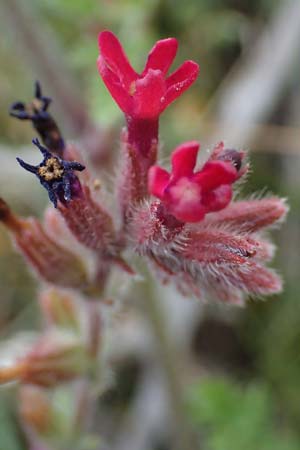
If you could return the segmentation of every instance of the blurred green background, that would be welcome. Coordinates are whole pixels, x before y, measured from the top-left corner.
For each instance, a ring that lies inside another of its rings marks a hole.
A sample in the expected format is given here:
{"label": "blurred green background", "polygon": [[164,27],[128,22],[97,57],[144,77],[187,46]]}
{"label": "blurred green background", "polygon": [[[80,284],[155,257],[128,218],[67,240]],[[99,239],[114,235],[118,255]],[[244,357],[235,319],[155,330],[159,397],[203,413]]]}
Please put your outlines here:
{"label": "blurred green background", "polygon": [[[252,192],[272,192],[289,198],[291,209],[287,222],[280,231],[274,231],[274,237],[279,247],[274,264],[286,279],[283,295],[263,300],[250,300],[245,309],[224,308],[212,306],[200,307],[199,321],[195,325],[189,350],[191,364],[185,367],[187,383],[187,414],[199,435],[199,448],[207,450],[292,450],[300,448],[300,303],[299,299],[300,145],[300,14],[299,1],[253,0],[140,0],[27,0],[0,0],[1,39],[0,44],[0,157],[6,173],[0,176],[0,189],[18,212],[40,214],[47,197],[34,185],[24,187],[14,166],[14,154],[22,147],[28,147],[34,134],[28,124],[15,121],[6,114],[12,101],[32,99],[33,80],[38,79],[54,100],[53,109],[67,138],[79,140],[81,128],[85,134],[90,122],[107,129],[123,123],[121,113],[109,96],[96,70],[98,31],[108,28],[115,32],[123,43],[135,68],[142,69],[147,54],[155,40],[169,36],[177,37],[180,44],[176,65],[187,59],[193,59],[200,64],[200,77],[193,87],[163,114],[161,126],[162,151],[165,157],[175,145],[184,140],[199,139],[205,148],[214,141],[225,139],[229,147],[240,146],[249,149],[253,170],[241,194],[246,195]],[[0,281],[1,289],[0,320],[2,337],[11,336],[17,330],[34,327],[38,322],[35,303],[36,286],[23,261],[14,251],[2,226],[0,232]],[[134,396],[140,369],[134,358],[116,366],[116,380],[102,406],[117,427],[120,411],[126,411]],[[1,395],[0,450],[22,449],[9,397]],[[66,106],[61,92],[72,97],[78,107],[79,113]],[[153,444],[153,449],[169,449],[167,440]],[[117,151],[119,137],[115,135],[112,151]],[[2,437],[9,435],[7,443]]]}

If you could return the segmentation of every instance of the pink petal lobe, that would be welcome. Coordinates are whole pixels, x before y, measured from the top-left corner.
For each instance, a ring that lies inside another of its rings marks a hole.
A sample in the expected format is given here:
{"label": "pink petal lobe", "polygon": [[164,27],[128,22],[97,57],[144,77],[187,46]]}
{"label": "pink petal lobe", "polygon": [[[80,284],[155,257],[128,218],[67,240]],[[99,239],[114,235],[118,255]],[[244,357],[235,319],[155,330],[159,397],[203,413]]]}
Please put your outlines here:
{"label": "pink petal lobe", "polygon": [[100,57],[107,66],[121,81],[124,84],[125,88],[129,89],[130,85],[138,76],[130,64],[126,55],[118,39],[111,31],[105,30],[99,34],[98,38],[98,42],[100,51]]}
{"label": "pink petal lobe", "polygon": [[145,77],[138,79],[135,84],[135,90],[133,94],[134,102],[134,108],[133,115],[136,117],[145,119],[152,118],[157,118],[161,112],[162,102],[161,100],[165,92],[165,82],[161,72],[162,71],[149,69]]}
{"label": "pink petal lobe", "polygon": [[149,69],[160,70],[164,76],[168,71],[176,55],[178,46],[178,41],[174,38],[168,38],[159,41],[154,45],[149,54],[145,68],[142,74],[143,77]]}
{"label": "pink petal lobe", "polygon": [[199,68],[198,64],[192,61],[185,61],[181,66],[166,79],[167,91],[165,97],[164,105],[164,109],[172,102],[184,92],[184,91],[188,89],[191,84],[195,81],[197,77],[199,72]]}
{"label": "pink petal lobe", "polygon": [[97,64],[98,70],[108,90],[122,111],[129,114],[132,109],[132,102],[133,104],[132,98],[129,94],[120,83],[120,79],[110,70],[108,68],[105,62],[100,55],[97,60]]}
{"label": "pink petal lobe", "polygon": [[176,180],[177,179],[183,176],[191,176],[195,167],[198,153],[200,145],[197,141],[190,141],[178,146],[172,154],[171,160],[172,164],[172,179]]}
{"label": "pink petal lobe", "polygon": [[202,202],[206,207],[209,211],[218,211],[225,208],[230,202],[232,197],[232,189],[230,185],[226,184],[227,185],[222,185],[214,190],[210,191],[203,195],[202,200]]}
{"label": "pink petal lobe", "polygon": [[199,73],[199,65],[193,61],[191,60],[187,60],[189,61],[186,61],[175,71],[166,79],[168,89],[169,88],[170,88],[175,85],[175,86],[180,87],[180,85],[188,80],[189,80],[191,84],[197,77]]}
{"label": "pink petal lobe", "polygon": [[203,169],[193,176],[194,181],[198,183],[202,187],[203,191],[207,191],[215,189],[221,185],[226,184],[230,184],[234,182],[237,178],[237,172],[235,168],[229,163],[221,161],[209,161],[204,165]]}
{"label": "pink petal lobe", "polygon": [[174,203],[170,208],[169,207],[171,213],[180,221],[188,223],[196,223],[202,221],[207,211],[206,210],[202,205],[198,202],[199,203],[189,204],[188,203],[184,204],[180,207]]}
{"label": "pink petal lobe", "polygon": [[163,198],[164,192],[165,189],[169,181],[170,176],[168,172],[162,168],[158,166],[153,166],[149,169],[148,176],[148,189],[151,194],[161,199]]}
{"label": "pink petal lobe", "polygon": [[174,183],[171,182],[165,191],[164,202],[169,210],[178,220],[186,222],[197,222],[203,219],[204,215],[207,211],[201,200],[202,195],[201,188],[188,177],[182,177]]}

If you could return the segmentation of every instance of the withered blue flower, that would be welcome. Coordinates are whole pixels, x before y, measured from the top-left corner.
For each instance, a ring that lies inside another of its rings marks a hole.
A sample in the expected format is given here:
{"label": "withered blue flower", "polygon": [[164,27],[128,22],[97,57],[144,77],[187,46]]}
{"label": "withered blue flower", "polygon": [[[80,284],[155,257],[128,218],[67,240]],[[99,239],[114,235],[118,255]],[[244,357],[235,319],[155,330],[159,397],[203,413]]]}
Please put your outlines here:
{"label": "withered blue flower", "polygon": [[26,103],[18,101],[12,104],[9,112],[11,116],[23,120],[30,120],[33,126],[42,138],[44,144],[55,153],[60,156],[62,156],[65,145],[63,137],[57,124],[53,117],[48,111],[49,106],[52,101],[52,99],[43,95],[40,83],[36,80],[35,84],[34,99],[30,102]]}
{"label": "withered blue flower", "polygon": [[38,147],[44,157],[42,162],[38,165],[35,166],[27,163],[20,158],[16,159],[24,169],[36,175],[42,185],[47,191],[51,202],[53,203],[54,207],[57,207],[58,200],[64,203],[71,201],[71,199],[79,195],[81,191],[81,186],[78,178],[74,173],[74,171],[82,171],[86,168],[81,163],[74,161],[66,161],[54,155],[46,148],[42,146],[37,138],[35,138],[31,142]]}

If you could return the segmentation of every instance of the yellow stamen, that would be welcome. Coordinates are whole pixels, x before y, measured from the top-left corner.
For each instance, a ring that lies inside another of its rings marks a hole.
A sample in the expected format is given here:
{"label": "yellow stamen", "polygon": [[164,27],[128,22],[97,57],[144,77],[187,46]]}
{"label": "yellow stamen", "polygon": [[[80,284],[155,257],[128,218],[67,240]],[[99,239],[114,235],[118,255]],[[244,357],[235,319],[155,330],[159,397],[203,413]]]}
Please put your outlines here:
{"label": "yellow stamen", "polygon": [[44,166],[39,167],[38,172],[39,176],[43,178],[46,181],[58,180],[61,179],[64,173],[64,169],[60,163],[59,162],[57,158],[53,157],[52,157],[48,159],[47,160]]}
{"label": "yellow stamen", "polygon": [[136,85],[135,81],[133,81],[130,86],[129,89],[129,95],[133,96],[135,93],[136,89]]}

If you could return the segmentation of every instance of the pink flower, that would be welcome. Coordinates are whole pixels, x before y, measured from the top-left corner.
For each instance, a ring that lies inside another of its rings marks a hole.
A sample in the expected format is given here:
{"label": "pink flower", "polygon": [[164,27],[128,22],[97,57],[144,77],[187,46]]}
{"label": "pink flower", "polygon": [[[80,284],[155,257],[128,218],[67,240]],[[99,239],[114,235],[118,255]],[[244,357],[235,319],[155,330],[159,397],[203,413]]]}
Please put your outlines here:
{"label": "pink flower", "polygon": [[128,116],[143,119],[149,119],[158,118],[159,114],[172,102],[184,92],[195,80],[199,71],[198,65],[192,61],[185,61],[177,70],[167,77],[166,75],[176,55],[178,44],[176,38],[170,38],[161,40],[156,43],[150,52],[143,72],[139,74],[132,68],[122,47],[119,41],[113,33],[109,31],[102,31],[99,36],[99,40],[100,55],[97,61],[98,70],[104,82],[110,93],[123,112]]}
{"label": "pink flower", "polygon": [[171,175],[164,169],[159,166],[152,166],[149,171],[148,178],[148,184],[149,192],[160,199],[168,211],[172,215],[182,222],[198,222],[202,220],[207,213],[221,210],[228,205],[232,197],[232,189],[231,185],[240,177],[239,165],[235,159],[238,158],[240,163],[242,158],[242,154],[233,150],[223,151],[218,157],[218,159],[211,159],[207,161],[201,170],[194,172],[199,147],[199,143],[195,141],[191,141],[180,145],[176,148],[171,157],[172,165]]}

